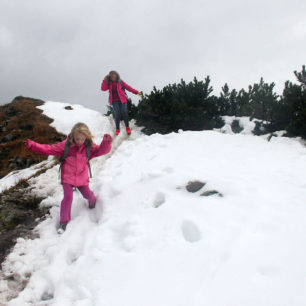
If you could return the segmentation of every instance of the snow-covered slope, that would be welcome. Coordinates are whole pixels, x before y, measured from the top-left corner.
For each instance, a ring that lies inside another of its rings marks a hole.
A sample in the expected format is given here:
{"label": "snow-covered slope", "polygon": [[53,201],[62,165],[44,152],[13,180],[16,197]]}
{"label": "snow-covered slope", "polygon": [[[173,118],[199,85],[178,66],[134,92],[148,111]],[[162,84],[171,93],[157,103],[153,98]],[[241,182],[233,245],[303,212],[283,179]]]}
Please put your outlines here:
{"label": "snow-covered slope", "polygon": [[34,165],[28,168],[20,170],[16,170],[11,172],[7,175],[4,177],[0,179],[0,193],[16,185],[19,181],[24,179],[28,179],[35,175],[36,173],[45,168],[47,168],[53,165],[54,163],[53,158],[48,158],[48,160]]}
{"label": "snow-covered slope", "polygon": [[[297,140],[285,138],[273,138],[268,142],[262,138],[249,135],[231,135],[213,131],[185,132],[176,134],[144,136],[137,133],[126,142],[122,136],[115,140],[115,149],[109,159],[97,159],[94,165],[95,175],[91,185],[99,197],[96,211],[88,211],[81,196],[76,192],[73,205],[72,220],[63,236],[59,236],[56,232],[61,194],[60,186],[52,189],[56,176],[56,170],[50,170],[38,178],[33,179],[37,187],[36,192],[44,192],[48,187],[49,197],[44,204],[53,206],[50,217],[38,226],[39,239],[28,241],[20,239],[4,265],[5,274],[13,276],[20,281],[28,279],[27,287],[8,305],[64,305],[147,306],[258,305],[305,305],[306,267],[305,263],[306,253],[306,206],[306,150]],[[200,180],[207,183],[198,193],[190,193],[184,188],[190,180]],[[207,190],[216,190],[224,195],[207,197],[199,195]],[[64,127],[59,115],[54,122],[55,126]],[[104,131],[92,125],[100,138]],[[107,127],[97,119],[97,124],[107,131]],[[8,284],[2,281],[2,290]]]}
{"label": "snow-covered slope", "polygon": [[[54,121],[51,125],[57,129],[57,131],[67,135],[71,130],[72,126],[78,122],[86,122],[90,128],[94,136],[97,143],[101,142],[104,133],[112,133],[113,130],[111,122],[108,117],[103,116],[101,113],[84,107],[80,105],[72,105],[68,103],[54,102],[49,101],[37,108],[43,110],[43,113],[49,117],[54,119]],[[0,192],[1,192],[17,184],[20,179],[27,179],[36,174],[40,170],[45,167],[50,167],[53,163],[53,158],[26,169],[13,171],[0,180]],[[71,111],[64,108],[68,106],[72,107]]]}
{"label": "snow-covered slope", "polygon": [[[81,105],[57,102],[50,102],[50,101],[37,108],[42,110],[45,115],[55,120],[50,124],[60,132],[64,134],[69,134],[73,125],[79,122],[85,122],[89,127],[92,133],[95,137],[95,140],[98,144],[102,138],[104,133],[112,133],[112,129],[111,122],[108,117],[103,116],[100,112],[86,108]],[[72,110],[66,109],[64,107],[72,107]]]}

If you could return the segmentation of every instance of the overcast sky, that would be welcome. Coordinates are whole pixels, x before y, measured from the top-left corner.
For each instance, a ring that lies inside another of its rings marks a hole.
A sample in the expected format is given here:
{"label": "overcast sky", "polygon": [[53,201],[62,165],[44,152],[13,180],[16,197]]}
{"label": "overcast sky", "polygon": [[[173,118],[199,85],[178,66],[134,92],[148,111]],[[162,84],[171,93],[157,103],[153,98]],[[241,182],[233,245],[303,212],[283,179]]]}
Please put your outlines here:
{"label": "overcast sky", "polygon": [[262,75],[267,82],[275,81],[279,91],[287,79],[294,80],[293,71],[306,63],[306,0],[216,0],[212,1],[198,0],[126,0],[0,0],[0,103],[10,102],[16,95],[21,95],[50,100],[82,104],[103,111],[107,102],[107,94],[100,91],[101,80],[112,69],[118,70],[125,81],[137,89],[149,93],[154,85],[160,88],[169,83],[177,82],[182,78],[189,82],[195,76],[202,79],[207,75],[211,76],[215,93],[218,94],[222,85],[226,82],[232,87],[239,89],[259,80]]}

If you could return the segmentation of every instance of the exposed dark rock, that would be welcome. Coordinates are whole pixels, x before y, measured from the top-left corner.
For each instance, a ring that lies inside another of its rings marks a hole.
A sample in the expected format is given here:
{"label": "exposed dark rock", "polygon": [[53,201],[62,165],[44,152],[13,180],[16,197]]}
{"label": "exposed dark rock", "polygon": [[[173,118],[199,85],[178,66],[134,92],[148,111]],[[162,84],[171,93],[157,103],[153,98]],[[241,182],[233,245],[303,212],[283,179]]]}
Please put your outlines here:
{"label": "exposed dark rock", "polygon": [[19,127],[23,130],[27,130],[29,131],[33,130],[34,126],[33,124],[29,123],[27,124],[22,125]]}
{"label": "exposed dark rock", "polygon": [[16,158],[16,163],[20,165],[22,165],[24,162],[24,160],[19,157]]}
{"label": "exposed dark rock", "polygon": [[46,301],[50,300],[54,298],[53,294],[46,292],[44,292],[41,298],[42,301]]}
{"label": "exposed dark rock", "polygon": [[206,196],[206,197],[214,195],[218,195],[219,197],[223,197],[223,194],[215,190],[208,190],[204,192],[200,195],[202,196]]}
{"label": "exposed dark rock", "polygon": [[31,166],[31,165],[35,163],[33,160],[34,159],[28,158],[27,158],[25,162],[25,167],[27,168]]}
{"label": "exposed dark rock", "polygon": [[66,139],[66,136],[54,136],[53,139],[53,141],[58,142],[60,142]]}
{"label": "exposed dark rock", "polygon": [[14,162],[10,162],[8,166],[9,169],[16,170],[18,167],[16,163]]}
{"label": "exposed dark rock", "polygon": [[0,153],[0,160],[7,157],[9,153],[9,149],[8,148],[4,148]]}
{"label": "exposed dark rock", "polygon": [[74,109],[70,106],[66,106],[65,108],[64,106],[64,109],[68,110],[72,110]]}
{"label": "exposed dark rock", "polygon": [[13,209],[15,210],[9,209],[11,210],[2,210],[0,216],[0,229],[3,230],[9,230],[15,227],[26,217],[27,213],[27,212],[24,211],[19,209]]}
{"label": "exposed dark rock", "polygon": [[[48,158],[47,156],[36,154],[25,149],[24,141],[28,138],[40,143],[51,144],[65,139],[65,135],[60,134],[52,127],[50,125],[54,120],[42,114],[42,110],[36,107],[44,104],[44,101],[20,96],[15,98],[12,102],[4,105],[0,105],[0,179],[13,170],[23,169]],[[15,159],[19,157],[21,160],[8,161],[11,159]]]}
{"label": "exposed dark rock", "polygon": [[49,210],[45,208],[39,208],[39,204],[43,198],[39,198],[32,194],[27,181],[21,181],[20,183],[11,189],[0,194],[0,263],[4,260],[5,256],[10,252],[10,248],[14,245],[18,237],[31,238],[35,235],[32,230],[45,215]]}
{"label": "exposed dark rock", "polygon": [[[15,158],[9,159],[9,162],[8,167],[11,169],[23,169],[28,167],[32,165],[34,162],[32,158],[23,158],[17,157]],[[1,159],[1,154],[0,157]]]}
{"label": "exposed dark rock", "polygon": [[19,111],[15,108],[13,107],[11,107],[7,110],[6,115],[10,117],[16,116],[21,113],[19,112],[21,111]]}
{"label": "exposed dark rock", "polygon": [[205,186],[206,183],[205,182],[197,181],[191,181],[187,184],[186,188],[188,192],[194,193],[198,191]]}
{"label": "exposed dark rock", "polygon": [[9,134],[5,135],[1,140],[1,143],[9,142],[17,138],[15,137],[17,136],[15,136],[11,134]]}

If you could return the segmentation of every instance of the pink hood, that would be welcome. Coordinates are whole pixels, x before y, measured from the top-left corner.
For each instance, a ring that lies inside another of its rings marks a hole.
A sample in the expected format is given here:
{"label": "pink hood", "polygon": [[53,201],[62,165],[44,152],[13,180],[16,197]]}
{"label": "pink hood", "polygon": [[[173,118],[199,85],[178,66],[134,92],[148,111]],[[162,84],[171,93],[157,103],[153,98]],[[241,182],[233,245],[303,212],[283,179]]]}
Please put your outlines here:
{"label": "pink hood", "polygon": [[[68,156],[67,156],[61,169],[61,183],[65,183],[70,184],[74,186],[83,186],[89,184],[89,175],[88,162],[85,145],[79,147],[75,145],[71,145]],[[67,140],[61,142],[53,145],[40,144],[28,139],[27,141],[28,149],[35,153],[40,154],[49,155],[62,156],[64,152],[65,144]],[[99,146],[95,144],[91,149],[90,159],[103,155],[108,154],[111,150],[112,146],[112,142],[106,141],[104,138],[102,142]]]}

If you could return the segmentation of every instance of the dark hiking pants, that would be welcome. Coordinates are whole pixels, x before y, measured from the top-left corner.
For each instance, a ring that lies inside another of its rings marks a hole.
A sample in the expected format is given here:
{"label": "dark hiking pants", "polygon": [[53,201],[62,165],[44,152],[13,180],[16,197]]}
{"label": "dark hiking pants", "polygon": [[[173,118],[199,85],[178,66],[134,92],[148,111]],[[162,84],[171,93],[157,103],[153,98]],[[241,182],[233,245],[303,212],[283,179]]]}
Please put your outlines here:
{"label": "dark hiking pants", "polygon": [[116,129],[120,129],[120,125],[121,115],[123,119],[126,127],[129,127],[128,108],[128,107],[127,103],[123,103],[120,101],[113,101],[112,104],[114,112],[115,121],[116,125]]}

